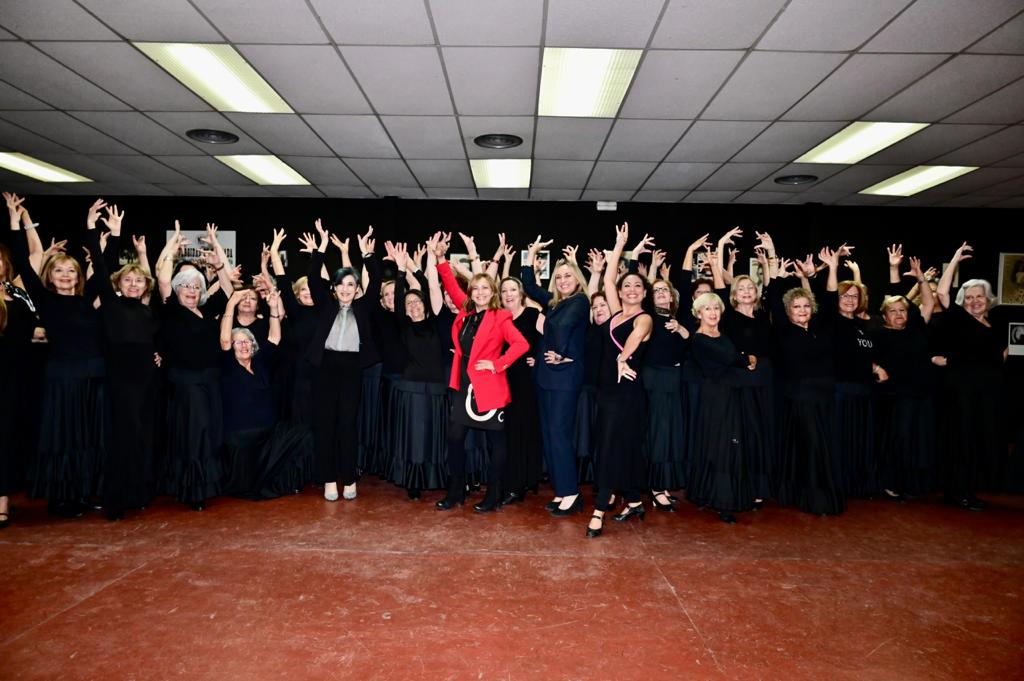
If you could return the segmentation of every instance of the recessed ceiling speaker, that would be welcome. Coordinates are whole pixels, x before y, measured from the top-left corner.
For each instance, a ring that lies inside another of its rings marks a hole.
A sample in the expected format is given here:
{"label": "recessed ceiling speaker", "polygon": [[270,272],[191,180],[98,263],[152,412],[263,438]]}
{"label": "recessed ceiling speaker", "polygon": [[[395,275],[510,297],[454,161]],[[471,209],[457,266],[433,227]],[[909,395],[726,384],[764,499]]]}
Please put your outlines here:
{"label": "recessed ceiling speaker", "polygon": [[517,135],[498,133],[479,135],[473,140],[477,146],[490,149],[507,149],[519,146],[523,143],[523,139]]}
{"label": "recessed ceiling speaker", "polygon": [[239,137],[232,133],[225,131],[210,129],[191,129],[186,132],[187,136],[192,139],[203,143],[212,144],[231,144],[239,141]]}
{"label": "recessed ceiling speaker", "polygon": [[818,176],[803,174],[798,174],[794,175],[785,175],[774,178],[774,183],[785,185],[799,185],[812,183],[818,180]]}

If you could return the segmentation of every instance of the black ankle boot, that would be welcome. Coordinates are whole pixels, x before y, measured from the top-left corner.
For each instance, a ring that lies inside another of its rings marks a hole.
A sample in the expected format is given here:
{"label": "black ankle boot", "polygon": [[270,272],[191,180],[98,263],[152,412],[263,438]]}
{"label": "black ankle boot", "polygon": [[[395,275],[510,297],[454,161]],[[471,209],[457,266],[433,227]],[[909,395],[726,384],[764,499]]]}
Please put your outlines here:
{"label": "black ankle boot", "polygon": [[501,496],[501,486],[499,482],[493,482],[488,485],[486,494],[483,501],[474,505],[474,511],[481,513],[489,513],[494,511],[500,506]]}
{"label": "black ankle boot", "polygon": [[435,505],[438,510],[450,510],[456,506],[460,506],[464,504],[465,494],[465,478],[452,476],[449,480],[446,496]]}

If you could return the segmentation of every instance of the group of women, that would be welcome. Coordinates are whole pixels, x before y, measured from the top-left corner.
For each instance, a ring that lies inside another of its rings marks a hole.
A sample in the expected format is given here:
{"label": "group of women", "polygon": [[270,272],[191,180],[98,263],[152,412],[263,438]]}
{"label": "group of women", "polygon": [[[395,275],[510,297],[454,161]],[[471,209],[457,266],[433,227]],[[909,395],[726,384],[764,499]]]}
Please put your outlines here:
{"label": "group of women", "polygon": [[[547,290],[534,267],[551,242],[536,237],[517,276],[511,271],[520,255],[501,238],[494,260],[480,261],[473,237],[461,235],[470,263],[448,261],[452,235],[438,231],[412,252],[404,242],[383,244],[394,278],[385,280],[372,229],[356,239],[358,254],[320,223],[298,239],[309,258],[308,274],[292,281],[281,261],[282,230],[264,248],[261,272],[245,287],[208,224],[202,263],[179,258],[187,243],[177,227],[150,270],[144,239],[133,239],[136,256],[120,266],[122,212],[98,199],[86,217],[87,271],[56,244],[45,252],[22,199],[7,193],[13,257],[1,257],[0,360],[9,395],[40,378],[25,372],[22,357],[43,332],[50,348],[42,383],[38,444],[18,436],[17,409],[5,410],[0,433],[0,524],[10,522],[9,494],[19,487],[18,448],[34,447],[25,475],[30,496],[48,499],[52,513],[73,517],[100,505],[113,520],[165,493],[199,510],[218,494],[267,499],[321,484],[325,501],[355,500],[361,475],[374,474],[405,488],[413,500],[425,490],[446,490],[436,509],[453,510],[481,483],[487,491],[473,509],[484,514],[538,493],[546,473],[554,493],[545,508],[555,517],[573,516],[586,506],[580,485],[593,482],[595,496],[586,536],[600,536],[607,512],[618,522],[645,517],[645,494],[655,510],[673,512],[682,494],[728,523],[770,498],[813,514],[842,514],[849,496],[897,500],[941,488],[951,504],[978,511],[985,505],[974,495],[1007,448],[997,405],[1007,340],[987,319],[993,298],[988,282],[970,279],[950,301],[956,267],[972,253],[965,242],[933,289],[918,260],[889,249],[890,286],[874,316],[848,245],[795,260],[780,258],[768,233],[756,233],[759,278],[731,273],[739,227],[712,243],[705,234],[689,246],[676,279],[648,234],[629,250],[629,225],[617,226],[611,250],[590,250],[585,277],[570,246],[553,265]],[[326,269],[328,245],[340,252],[342,268]],[[916,281],[917,303],[905,294],[907,275]],[[710,269],[710,278],[694,271],[698,253]],[[839,281],[841,264],[853,270],[853,279]]]}

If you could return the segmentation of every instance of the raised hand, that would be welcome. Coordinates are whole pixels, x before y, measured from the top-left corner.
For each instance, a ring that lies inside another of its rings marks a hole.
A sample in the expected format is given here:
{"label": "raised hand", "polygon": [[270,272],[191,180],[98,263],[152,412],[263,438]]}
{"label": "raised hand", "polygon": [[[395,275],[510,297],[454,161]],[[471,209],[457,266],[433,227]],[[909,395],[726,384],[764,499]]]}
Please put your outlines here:
{"label": "raised hand", "polygon": [[727,261],[726,266],[726,270],[732,271],[737,259],[737,248],[727,248],[726,251],[727,255],[726,256]]}
{"label": "raised hand", "polygon": [[414,263],[418,269],[422,269],[423,258],[427,250],[426,244],[419,244],[410,259],[415,262]]}
{"label": "raised hand", "polygon": [[637,263],[637,270],[642,278],[647,279],[649,272],[648,266],[644,263]]}
{"label": "raised hand", "polygon": [[90,207],[87,216],[86,227],[91,230],[96,229],[96,225],[100,217],[100,211],[107,205],[103,199],[97,199]]}
{"label": "raised hand", "polygon": [[311,233],[305,232],[298,238],[303,247],[299,251],[303,253],[311,253],[318,248],[314,237]]}
{"label": "raised hand", "polygon": [[860,271],[859,264],[852,260],[848,259],[843,262],[844,266],[848,269],[855,275],[859,274]]}
{"label": "raised hand", "polygon": [[13,193],[3,192],[3,196],[6,202],[9,213],[12,229],[19,229],[20,216],[26,210],[22,205],[24,198],[20,197]]}
{"label": "raised hand", "polygon": [[663,264],[659,269],[659,277],[665,281],[669,281],[670,277],[671,265]]}
{"label": "raised hand", "polygon": [[621,252],[624,248],[629,236],[629,224],[624,222],[621,226],[616,226],[616,236],[615,247]]}
{"label": "raised hand", "polygon": [[662,250],[655,250],[652,255],[651,271],[657,271],[665,261],[667,256],[666,252]]}
{"label": "raised hand", "polygon": [[888,262],[890,268],[898,268],[902,263],[903,258],[902,249],[902,244],[893,244],[887,248]]}
{"label": "raised hand", "polygon": [[135,249],[137,253],[141,254],[145,253],[147,249],[144,235],[136,237],[135,235],[132,235],[132,242]]}
{"label": "raised hand", "polygon": [[951,261],[951,265],[955,264],[972,257],[971,253],[974,249],[965,241],[956,251]]}
{"label": "raised hand", "polygon": [[317,218],[314,222],[314,225],[320,238],[320,242],[318,245],[318,249],[322,251],[325,250],[330,236],[327,229],[323,227],[321,218]]}
{"label": "raised hand", "polygon": [[270,247],[266,243],[262,243],[261,258],[261,270],[265,269],[271,257],[271,251]]}
{"label": "raised hand", "polygon": [[100,219],[103,223],[110,231],[115,236],[120,236],[122,222],[125,215],[125,211],[119,211],[117,205],[105,206],[107,217]]}
{"label": "raised hand", "polygon": [[573,263],[577,263],[577,257],[578,245],[567,245],[562,250],[563,258]]}
{"label": "raised hand", "polygon": [[693,252],[702,248],[710,247],[711,245],[710,241],[708,241],[709,233],[705,233],[689,245],[687,251]]}
{"label": "raised hand", "polygon": [[650,253],[651,249],[654,245],[654,238],[648,234],[645,234],[644,236],[633,250],[631,259],[635,260],[641,255],[645,253]]}
{"label": "raised hand", "polygon": [[743,232],[741,228],[737,226],[729,231],[719,239],[720,248],[723,245],[731,245],[735,244],[735,239],[743,236]]}
{"label": "raised hand", "polygon": [[[833,270],[838,269],[839,261],[839,250],[834,251],[827,246],[825,246],[820,251],[818,255],[819,259]],[[808,273],[805,262],[804,271],[806,276],[810,277],[813,273]],[[811,266],[813,270],[813,260],[811,260]]]}
{"label": "raised hand", "polygon": [[503,249],[503,257],[509,261],[514,263],[514,259],[517,252],[514,246],[510,244],[506,243]]}
{"label": "raised hand", "polygon": [[604,268],[605,262],[605,257],[603,253],[597,249],[591,248],[588,253],[587,266],[588,270],[592,273],[598,273]]}
{"label": "raised hand", "polygon": [[540,251],[548,247],[554,240],[542,241],[542,236],[538,234],[534,242],[529,245],[528,250],[531,256],[535,256]]}
{"label": "raised hand", "polygon": [[930,281],[934,280],[938,275],[938,270],[934,267],[929,267],[924,273],[925,280]]}
{"label": "raised hand", "polygon": [[348,238],[341,240],[336,234],[330,234],[330,243],[334,246],[341,252],[343,256],[347,256],[350,249],[350,239]]}
{"label": "raised hand", "polygon": [[273,229],[273,238],[272,243],[270,248],[272,252],[277,252],[282,244],[286,237],[285,229]]}
{"label": "raised hand", "polygon": [[758,239],[760,245],[769,253],[774,253],[775,249],[773,240],[769,233],[765,232],[759,232],[755,231],[756,238]]}
{"label": "raised hand", "polygon": [[925,281],[925,276],[921,269],[921,263],[920,259],[912,256],[909,257],[910,267],[908,272],[903,275],[905,276],[909,276],[922,283]]}
{"label": "raised hand", "polygon": [[397,267],[400,271],[404,271],[407,269],[409,256],[408,255],[408,248],[406,243],[400,243],[402,242],[393,244],[392,251],[392,255]]}
{"label": "raised hand", "polygon": [[467,254],[472,258],[478,257],[478,252],[475,243],[475,237],[460,232],[458,233],[464,244],[467,250]]}
{"label": "raised hand", "polygon": [[212,247],[215,247],[217,243],[217,226],[213,223],[206,223],[205,229],[207,234],[202,239],[204,243],[206,243]]}
{"label": "raised hand", "polygon": [[66,249],[67,239],[58,241],[52,238],[51,239],[51,245],[42,253],[42,259],[44,262],[49,258],[59,253],[65,253]]}
{"label": "raised hand", "polygon": [[776,278],[786,278],[794,276],[794,272],[790,272],[789,268],[795,265],[793,261],[787,258],[781,258],[779,261],[777,271],[775,275]]}
{"label": "raised hand", "polygon": [[358,246],[362,255],[366,255],[374,252],[375,244],[375,239],[371,238],[373,233],[373,228],[371,224],[364,235],[357,235]]}

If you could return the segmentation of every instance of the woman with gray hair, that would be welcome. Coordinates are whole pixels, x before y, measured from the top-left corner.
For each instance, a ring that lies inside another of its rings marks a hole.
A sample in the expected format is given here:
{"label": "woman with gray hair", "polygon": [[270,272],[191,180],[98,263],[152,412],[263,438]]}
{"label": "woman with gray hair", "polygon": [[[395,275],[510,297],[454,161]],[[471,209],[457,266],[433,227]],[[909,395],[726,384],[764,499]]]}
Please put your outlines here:
{"label": "woman with gray hair", "polygon": [[998,466],[999,458],[1006,455],[1000,399],[1003,372],[1007,355],[1007,336],[993,326],[987,318],[995,298],[988,280],[972,279],[961,285],[953,306],[949,304],[952,279],[961,262],[971,257],[972,248],[965,241],[956,251],[940,280],[936,294],[946,309],[943,326],[948,346],[946,357],[937,360],[945,369],[940,402],[944,408],[941,434],[946,502],[962,508],[977,511],[985,509],[985,503],[974,495]]}
{"label": "woman with gray hair", "polygon": [[206,281],[202,273],[195,269],[183,269],[172,277],[173,258],[186,244],[176,220],[175,231],[157,262],[157,277],[161,291],[172,291],[160,308],[161,319],[160,346],[164,365],[167,369],[168,391],[167,413],[168,425],[167,441],[168,449],[160,477],[160,488],[196,510],[203,510],[207,499],[218,495],[221,475],[220,449],[223,442],[223,424],[220,379],[219,322],[217,318],[224,310],[232,284],[228,274],[227,259],[216,237],[216,225],[207,224],[207,236],[203,239],[211,249],[205,255],[219,275],[220,289],[212,296],[208,296]]}

